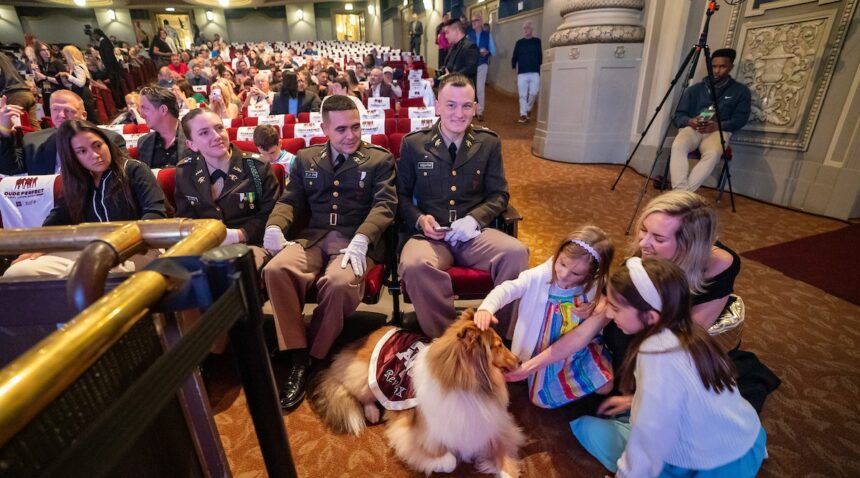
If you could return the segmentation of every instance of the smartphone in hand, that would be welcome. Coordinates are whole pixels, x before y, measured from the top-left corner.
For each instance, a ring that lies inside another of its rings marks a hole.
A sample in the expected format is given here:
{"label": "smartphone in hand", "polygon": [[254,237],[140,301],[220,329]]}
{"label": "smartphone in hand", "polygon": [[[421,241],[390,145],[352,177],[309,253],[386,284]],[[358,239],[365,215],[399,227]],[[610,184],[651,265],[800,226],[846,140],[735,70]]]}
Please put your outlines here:
{"label": "smartphone in hand", "polygon": [[435,231],[440,232],[446,232],[451,231],[451,227],[447,226],[435,226],[434,229]]}

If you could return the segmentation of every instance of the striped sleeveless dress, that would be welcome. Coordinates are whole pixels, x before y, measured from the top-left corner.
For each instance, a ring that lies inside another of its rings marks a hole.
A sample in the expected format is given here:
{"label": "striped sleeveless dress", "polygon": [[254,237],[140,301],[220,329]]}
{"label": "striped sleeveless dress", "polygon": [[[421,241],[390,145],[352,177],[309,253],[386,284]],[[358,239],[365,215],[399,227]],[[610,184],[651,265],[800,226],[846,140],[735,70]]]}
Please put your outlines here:
{"label": "striped sleeveless dress", "polygon": [[[556,408],[576,400],[592,393],[613,379],[611,359],[608,350],[603,346],[602,338],[599,334],[585,347],[564,360],[553,363],[528,378],[529,399],[536,405],[545,408]],[[550,289],[541,330],[534,353],[536,355],[547,348],[567,333],[573,330],[583,322],[571,309],[589,301],[582,287],[562,289],[553,284]]]}

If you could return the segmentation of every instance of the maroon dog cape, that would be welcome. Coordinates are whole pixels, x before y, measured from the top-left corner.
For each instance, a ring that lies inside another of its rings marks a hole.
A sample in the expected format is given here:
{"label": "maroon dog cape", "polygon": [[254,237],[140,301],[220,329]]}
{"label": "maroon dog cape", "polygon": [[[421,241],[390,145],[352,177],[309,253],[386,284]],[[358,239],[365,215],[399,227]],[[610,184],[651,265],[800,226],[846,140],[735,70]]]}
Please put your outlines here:
{"label": "maroon dog cape", "polygon": [[381,338],[375,346],[370,362],[368,383],[377,400],[388,410],[403,410],[416,407],[417,403],[412,385],[412,373],[411,369],[418,352],[427,346],[431,340],[424,336],[405,331],[401,329],[392,329]]}

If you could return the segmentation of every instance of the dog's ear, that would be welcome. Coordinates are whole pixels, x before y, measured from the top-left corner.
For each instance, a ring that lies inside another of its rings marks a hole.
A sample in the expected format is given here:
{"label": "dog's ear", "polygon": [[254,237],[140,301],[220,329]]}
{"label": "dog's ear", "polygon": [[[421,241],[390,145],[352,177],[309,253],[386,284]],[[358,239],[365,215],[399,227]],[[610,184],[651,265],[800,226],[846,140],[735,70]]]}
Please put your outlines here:
{"label": "dog's ear", "polygon": [[477,327],[473,326],[467,326],[460,330],[458,337],[465,346],[466,350],[470,350],[475,343],[479,341],[481,332]]}
{"label": "dog's ear", "polygon": [[475,313],[475,309],[473,308],[469,308],[462,312],[459,318],[461,320],[468,321],[472,321]]}

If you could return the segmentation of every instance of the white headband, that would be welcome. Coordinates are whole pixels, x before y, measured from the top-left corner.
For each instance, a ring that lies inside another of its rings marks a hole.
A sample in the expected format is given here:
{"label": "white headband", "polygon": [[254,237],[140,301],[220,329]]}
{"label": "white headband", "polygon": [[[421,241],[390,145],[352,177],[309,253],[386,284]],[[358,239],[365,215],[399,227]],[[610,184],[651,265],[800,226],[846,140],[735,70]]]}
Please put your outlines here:
{"label": "white headband", "polygon": [[653,308],[659,312],[662,312],[662,301],[658,292],[654,284],[651,280],[644,268],[640,257],[631,257],[625,262],[631,278],[636,289],[643,299]]}
{"label": "white headband", "polygon": [[576,239],[574,239],[570,242],[577,244],[588,252],[595,260],[599,265],[600,259],[599,255],[595,249],[591,245],[584,241]]}

